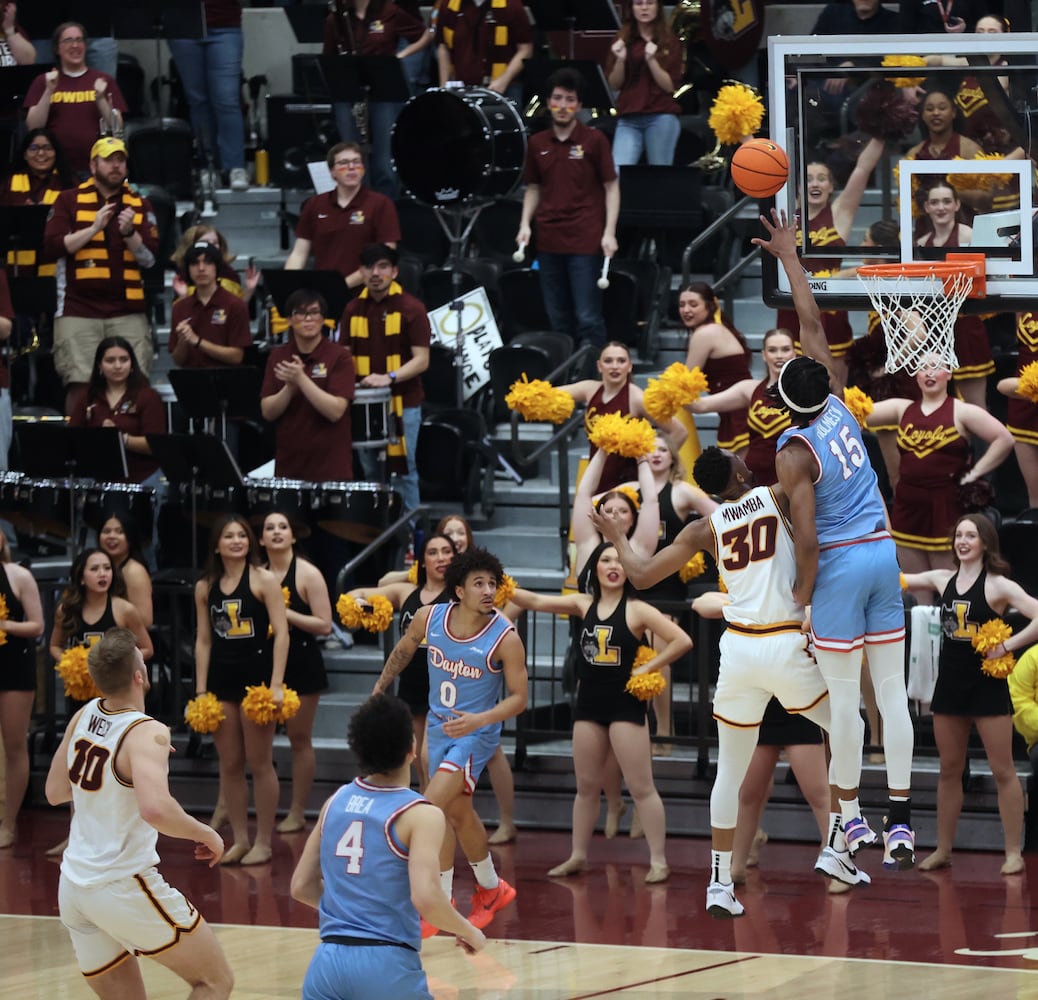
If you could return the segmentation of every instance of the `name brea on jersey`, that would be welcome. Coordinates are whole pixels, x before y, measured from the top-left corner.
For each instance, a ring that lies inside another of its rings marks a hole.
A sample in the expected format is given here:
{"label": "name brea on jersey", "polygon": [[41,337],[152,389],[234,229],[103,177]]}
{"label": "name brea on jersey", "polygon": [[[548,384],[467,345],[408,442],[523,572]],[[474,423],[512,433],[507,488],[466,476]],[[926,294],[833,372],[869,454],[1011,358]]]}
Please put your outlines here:
{"label": "name brea on jersey", "polygon": [[374,798],[367,796],[355,794],[351,794],[348,800],[344,811],[348,813],[360,814],[364,815],[369,814],[374,804]]}
{"label": "name brea on jersey", "polygon": [[765,510],[765,505],[760,497],[751,495],[737,503],[726,503],[720,508],[723,519],[730,522],[738,521],[752,514]]}
{"label": "name brea on jersey", "polygon": [[460,677],[475,679],[481,678],[484,672],[482,667],[467,663],[461,659],[451,659],[445,656],[441,649],[430,646],[428,652],[428,666],[449,673],[454,680]]}

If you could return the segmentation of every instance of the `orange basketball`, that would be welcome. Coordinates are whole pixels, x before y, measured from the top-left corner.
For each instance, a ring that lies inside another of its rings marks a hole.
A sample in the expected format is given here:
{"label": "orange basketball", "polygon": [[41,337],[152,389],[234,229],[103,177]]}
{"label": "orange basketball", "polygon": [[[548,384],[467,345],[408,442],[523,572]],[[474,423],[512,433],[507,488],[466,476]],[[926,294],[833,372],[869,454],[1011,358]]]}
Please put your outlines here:
{"label": "orange basketball", "polygon": [[750,197],[763,198],[776,194],[788,180],[789,162],[783,149],[768,139],[754,138],[739,146],[731,160],[731,176],[739,190]]}

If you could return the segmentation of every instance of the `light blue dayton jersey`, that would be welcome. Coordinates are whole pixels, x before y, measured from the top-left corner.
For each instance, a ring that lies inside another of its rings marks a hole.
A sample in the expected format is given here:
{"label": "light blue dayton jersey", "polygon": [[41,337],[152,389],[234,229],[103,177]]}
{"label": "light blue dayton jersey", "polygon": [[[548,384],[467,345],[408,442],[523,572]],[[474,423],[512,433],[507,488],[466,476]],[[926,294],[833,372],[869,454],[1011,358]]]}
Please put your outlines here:
{"label": "light blue dayton jersey", "polygon": [[427,800],[409,788],[375,786],[360,777],[337,791],[325,810],[320,843],[320,865],[324,886],[319,905],[319,925],[322,941],[332,936],[361,938],[401,944],[418,951],[421,944],[419,916],[411,900],[407,849],[394,837],[392,825],[408,809]]}
{"label": "light blue dayton jersey", "polygon": [[850,540],[862,538],[885,529],[885,510],[877,488],[877,478],[866,452],[859,424],[843,402],[831,394],[823,411],[805,427],[790,427],[781,434],[778,444],[779,451],[795,438],[805,443],[814,456],[820,470],[815,482],[817,538],[821,548]]}
{"label": "light blue dayton jersey", "polygon": [[[457,604],[439,604],[431,607],[427,623],[426,638],[428,652],[430,725],[439,725],[451,718],[455,711],[474,713],[489,711],[498,703],[502,690],[502,666],[497,650],[504,637],[513,629],[512,623],[497,610],[487,620],[487,624],[475,635],[465,638],[454,636],[450,630],[450,614]],[[495,728],[500,731],[501,723],[496,723],[487,730]]]}

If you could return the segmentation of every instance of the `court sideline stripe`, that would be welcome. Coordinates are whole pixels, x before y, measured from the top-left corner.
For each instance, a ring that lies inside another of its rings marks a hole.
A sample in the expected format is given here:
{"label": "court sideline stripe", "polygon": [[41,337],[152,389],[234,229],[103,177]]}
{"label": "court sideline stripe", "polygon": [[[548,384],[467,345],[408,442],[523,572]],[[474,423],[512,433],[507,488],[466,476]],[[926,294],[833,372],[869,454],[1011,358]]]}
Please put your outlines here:
{"label": "court sideline stripe", "polygon": [[757,960],[763,956],[753,955],[707,966],[703,966],[668,975],[631,983],[601,991],[571,997],[570,1000],[592,1000],[592,998],[614,995],[632,989],[655,984],[725,967]]}

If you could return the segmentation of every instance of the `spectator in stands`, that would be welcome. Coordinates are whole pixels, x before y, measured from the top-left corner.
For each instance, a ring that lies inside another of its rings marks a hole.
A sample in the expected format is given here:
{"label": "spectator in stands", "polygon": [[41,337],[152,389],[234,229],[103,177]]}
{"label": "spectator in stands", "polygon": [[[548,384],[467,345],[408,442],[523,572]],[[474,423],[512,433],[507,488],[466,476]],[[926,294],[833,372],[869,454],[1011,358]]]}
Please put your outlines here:
{"label": "spectator in stands", "polygon": [[596,287],[603,254],[610,258],[617,252],[616,227],[620,204],[620,190],[608,142],[602,133],[577,121],[584,84],[579,72],[564,68],[550,75],[545,89],[552,123],[550,128],[531,136],[528,144],[523,179],[526,184],[517,243],[527,245],[531,237],[531,224],[536,220],[538,261],[545,304],[553,330],[571,334],[576,341],[592,344],[597,351],[606,345],[606,329],[602,311],[602,292]]}
{"label": "spectator in stands", "polygon": [[389,198],[362,185],[365,168],[360,146],[347,142],[334,145],[327,154],[327,163],[337,186],[332,191],[309,198],[303,206],[296,230],[296,240],[284,266],[287,271],[304,269],[312,252],[315,269],[340,271],[350,289],[360,286],[365,281],[360,266],[360,252],[368,244],[381,243],[395,248],[401,237],[400,226],[395,206]]}
{"label": "spectator in stands", "polygon": [[894,33],[897,29],[897,13],[883,6],[879,0],[853,0],[849,2],[828,2],[819,14],[811,33],[818,35],[865,35]]}
{"label": "spectator in stands", "polygon": [[978,18],[988,13],[988,5],[982,0],[900,0],[899,9],[898,32],[902,34],[925,33],[961,33],[972,30]]}
{"label": "spectator in stands", "polygon": [[241,5],[237,0],[204,0],[205,18],[205,37],[201,39],[169,39],[169,49],[176,63],[189,106],[196,137],[206,159],[218,156],[219,165],[234,191],[249,190],[249,177],[245,165],[244,122],[241,105],[241,85],[243,42]]}
{"label": "spectator in stands", "polygon": [[217,282],[222,287],[247,303],[251,300],[260,279],[260,270],[250,261],[247,266],[243,284],[241,274],[232,266],[236,256],[230,253],[226,239],[217,228],[205,224],[198,224],[185,229],[177,246],[170,259],[176,270],[173,280],[173,289],[177,297],[182,297],[191,293],[184,257],[199,242],[206,241],[217,247],[219,251]]}
{"label": "spectator in stands", "polygon": [[[322,54],[327,57],[342,54],[365,56],[395,56],[402,60],[428,47],[433,39],[422,18],[402,9],[391,0],[346,0],[336,5],[326,19]],[[391,129],[404,104],[380,99],[377,91],[366,104],[367,128],[371,146],[372,188],[388,197],[395,198],[398,192],[398,185],[391,159],[390,143]],[[361,129],[354,111],[354,103],[333,100],[333,108],[340,138],[344,141],[362,143]]]}
{"label": "spectator in stands", "polygon": [[437,51],[440,87],[457,80],[466,86],[485,87],[505,96],[517,104],[521,101],[522,89],[519,79],[525,61],[533,55],[532,30],[526,9],[520,0],[441,0],[438,6],[434,35]]}
{"label": "spectator in stands", "polygon": [[261,391],[261,411],[264,418],[275,424],[275,476],[312,482],[352,480],[352,434],[347,411],[354,394],[355,372],[350,350],[323,338],[323,323],[329,309],[320,293],[300,288],[290,294],[286,302],[291,328],[290,340],[270,354]]}
{"label": "spectator in stands", "polygon": [[[7,351],[0,352],[0,471],[7,471],[9,453],[13,432],[13,415],[10,388],[10,376]],[[10,294],[6,271],[0,265],[0,344],[4,344],[9,340],[13,328],[14,312]]]}
{"label": "spectator in stands", "polygon": [[[431,329],[423,303],[402,289],[398,282],[398,256],[395,249],[384,244],[370,244],[360,253],[365,289],[348,304],[342,318],[343,336],[348,333],[356,371],[358,389],[390,389],[392,396],[392,415],[399,424],[399,442],[386,446],[387,471],[391,473],[406,510],[414,511],[420,503],[416,456],[423,392],[421,375],[429,366]],[[379,479],[377,455],[372,449],[360,449],[358,453],[364,475],[370,482]]]}
{"label": "spectator in stands", "polygon": [[54,202],[61,191],[74,186],[78,182],[68,165],[60,144],[52,131],[46,128],[36,128],[28,131],[23,138],[16,161],[24,160],[24,169],[14,168],[0,192],[0,205],[48,205]]}
{"label": "spectator in stands", "polygon": [[[707,378],[711,393],[717,393],[741,381],[750,379],[750,351],[744,337],[722,310],[714,289],[707,282],[692,282],[679,289],[678,310],[680,319],[689,332],[685,365],[690,368],[699,367]],[[742,456],[750,442],[745,410],[732,410],[720,414],[716,446]]]}
{"label": "spectator in stands", "polygon": [[119,430],[126,454],[127,473],[126,482],[142,483],[157,473],[159,464],[151,457],[151,450],[146,435],[167,433],[165,406],[141,370],[131,344],[119,335],[103,338],[96,350],[91,374],[85,393],[81,393],[68,421],[71,427],[114,427]]}
{"label": "spectator in stands", "polygon": [[26,126],[31,129],[47,126],[60,137],[71,168],[84,177],[88,176],[94,155],[93,147],[99,137],[99,117],[108,135],[120,133],[127,104],[113,75],[88,68],[86,61],[86,34],[83,26],[75,22],[63,22],[54,32],[52,41],[57,67],[36,78],[30,86],[23,104],[26,111]]}
{"label": "spectator in stands", "polygon": [[31,571],[12,561],[10,545],[4,533],[0,531],[0,590],[7,608],[3,625],[6,641],[0,645],[0,732],[5,758],[5,800],[3,820],[0,824],[0,850],[14,846],[17,836],[17,818],[28,786],[30,767],[28,751],[29,729],[36,697],[36,639],[44,633],[44,619],[38,587]]}
{"label": "spectator in stands", "polygon": [[245,349],[251,346],[252,338],[247,306],[243,300],[222,286],[218,281],[219,269],[224,260],[219,247],[202,239],[186,252],[184,260],[193,293],[174,301],[168,347],[174,362],[178,367],[203,368],[240,365],[243,361]]}
{"label": "spectator in stands", "polygon": [[1024,852],[1038,851],[1038,644],[1029,648],[1018,660],[1008,680],[1013,709],[1013,721],[1015,729],[1025,739],[1032,771],[1027,780],[1027,808],[1024,825]]}
{"label": "spectator in stands", "polygon": [[1028,508],[1038,508],[1038,403],[1031,398],[1019,395],[1018,390],[1021,372],[1030,364],[1038,360],[1038,311],[1027,311],[1017,314],[1016,325],[1018,355],[1015,375],[999,381],[997,387],[999,392],[1009,397],[1006,423],[1015,440],[1014,452],[1027,492]]}
{"label": "spectator in stands", "polygon": [[150,572],[144,562],[139,536],[133,517],[120,513],[113,513],[102,522],[98,535],[98,545],[109,557],[125,584],[127,598],[138,611],[145,629],[150,629],[154,621],[152,582]]}
{"label": "spectator in stands", "polygon": [[149,375],[153,354],[153,346],[146,314],[142,271],[154,265],[158,242],[157,222],[152,206],[127,183],[128,163],[124,141],[108,137],[98,140],[91,149],[90,167],[93,179],[58,195],[47,223],[44,240],[44,258],[58,261],[58,280],[62,291],[55,320],[54,339],[54,365],[67,390],[66,412],[71,412],[74,397],[91,378],[95,351],[103,338],[117,334],[130,343],[144,377]]}
{"label": "spectator in stands", "polygon": [[606,66],[608,84],[617,94],[616,107],[619,117],[613,139],[613,155],[616,168],[638,163],[644,151],[647,162],[652,165],[672,165],[680,130],[678,116],[682,109],[673,96],[682,79],[683,47],[670,29],[661,0],[637,0],[611,47]]}
{"label": "spectator in stands", "polygon": [[0,30],[2,34],[0,41],[0,67],[33,64],[36,57],[36,48],[17,23],[17,4],[9,0],[0,6]]}

